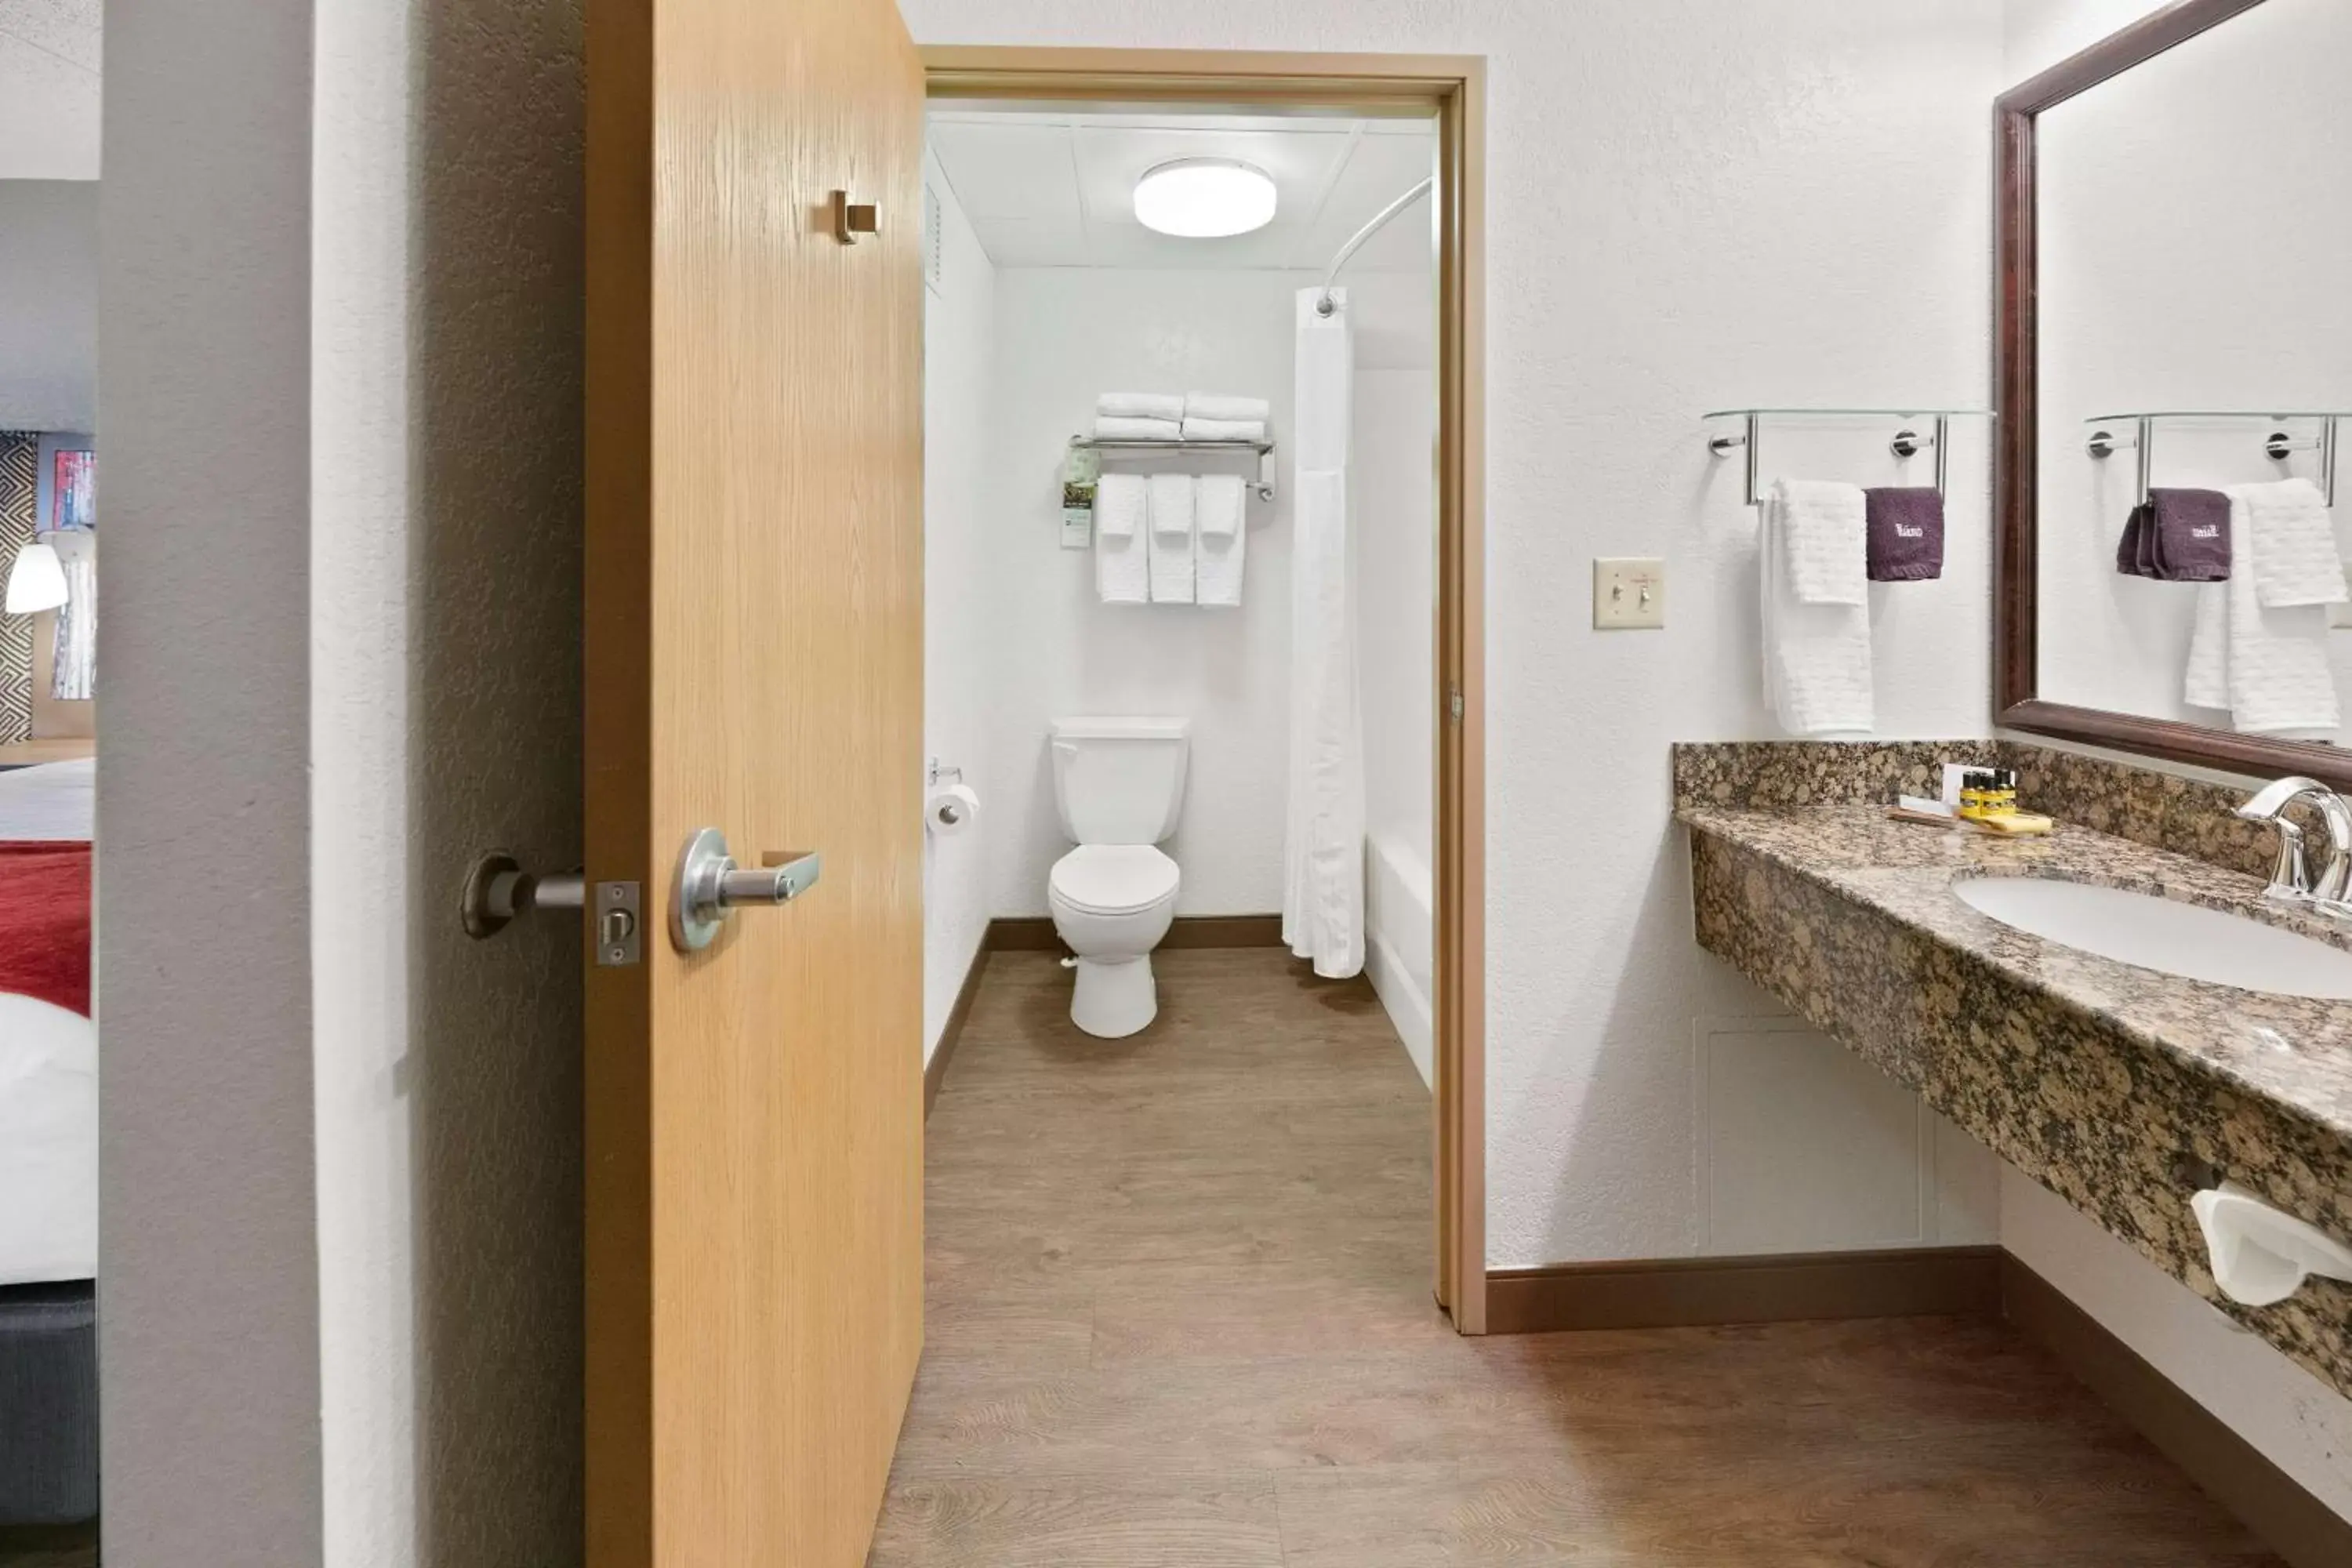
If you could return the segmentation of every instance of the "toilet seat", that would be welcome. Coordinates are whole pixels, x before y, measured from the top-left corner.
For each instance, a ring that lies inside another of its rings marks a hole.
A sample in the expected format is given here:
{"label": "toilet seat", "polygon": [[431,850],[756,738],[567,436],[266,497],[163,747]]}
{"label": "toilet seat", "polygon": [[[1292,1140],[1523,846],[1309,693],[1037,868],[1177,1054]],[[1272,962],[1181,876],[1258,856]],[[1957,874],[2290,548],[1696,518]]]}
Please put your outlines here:
{"label": "toilet seat", "polygon": [[1053,864],[1048,887],[1053,897],[1073,911],[1100,915],[1136,913],[1173,898],[1180,883],[1178,864],[1151,845],[1088,845],[1073,849]]}

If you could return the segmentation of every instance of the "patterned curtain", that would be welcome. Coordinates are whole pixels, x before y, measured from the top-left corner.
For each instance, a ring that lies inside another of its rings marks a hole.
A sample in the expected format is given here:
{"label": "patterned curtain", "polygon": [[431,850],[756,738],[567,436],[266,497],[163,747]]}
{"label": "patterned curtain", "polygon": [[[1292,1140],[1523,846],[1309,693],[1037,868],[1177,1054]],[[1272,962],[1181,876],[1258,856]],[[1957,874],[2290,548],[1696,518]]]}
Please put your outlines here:
{"label": "patterned curtain", "polygon": [[[18,550],[33,538],[37,520],[37,479],[38,442],[37,433],[0,431],[0,584],[13,565]],[[0,615],[0,745],[28,740],[31,727],[33,616]]]}

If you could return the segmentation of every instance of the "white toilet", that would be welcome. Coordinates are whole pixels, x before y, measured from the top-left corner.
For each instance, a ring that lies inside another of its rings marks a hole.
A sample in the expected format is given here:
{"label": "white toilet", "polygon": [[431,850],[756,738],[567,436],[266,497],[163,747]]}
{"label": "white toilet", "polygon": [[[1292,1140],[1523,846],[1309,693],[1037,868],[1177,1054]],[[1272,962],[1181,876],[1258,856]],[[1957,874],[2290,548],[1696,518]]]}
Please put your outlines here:
{"label": "white toilet", "polygon": [[1120,1037],[1141,1030],[1157,1016],[1156,988],[1149,955],[1170,929],[1181,879],[1177,864],[1155,847],[1176,828],[1185,779],[1189,721],[1166,718],[1078,718],[1055,721],[1051,740],[1055,796],[1065,831],[1078,846],[1054,863],[1049,879],[1049,905],[1057,933],[1076,957],[1072,1022],[1097,1037]]}

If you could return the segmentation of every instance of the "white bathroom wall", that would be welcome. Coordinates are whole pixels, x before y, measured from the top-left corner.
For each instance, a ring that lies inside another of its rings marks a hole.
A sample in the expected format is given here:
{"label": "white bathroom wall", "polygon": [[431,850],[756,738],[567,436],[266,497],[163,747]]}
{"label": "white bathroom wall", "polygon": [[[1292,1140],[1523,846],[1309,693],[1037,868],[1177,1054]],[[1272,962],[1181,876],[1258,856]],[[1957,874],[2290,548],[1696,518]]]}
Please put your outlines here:
{"label": "white bathroom wall", "polygon": [[[2227,714],[2183,702],[2183,678],[2198,588],[2118,574],[2116,542],[2135,495],[2136,454],[2095,460],[2084,449],[2087,415],[2148,408],[2341,408],[2352,405],[2352,316],[2341,263],[2352,247],[2352,197],[2336,185],[2308,186],[2302,172],[2352,164],[2352,115],[2343,105],[2342,80],[2352,68],[2352,9],[2335,0],[2272,0],[2041,115],[2037,141],[2041,458],[2038,468],[2041,691],[2077,705],[2227,727]],[[2277,465],[2260,446],[2274,426],[2310,442],[2317,425],[2166,422],[2156,444],[2156,484],[2212,486],[2319,473],[2313,453]],[[2352,692],[2352,632],[2331,638],[2338,692]],[[2246,243],[2292,212],[2275,244]],[[2273,161],[2280,147],[2297,148],[2295,160]]]}
{"label": "white bathroom wall", "polygon": [[[1829,1161],[1876,1125],[1860,1090],[1743,1104],[1695,1092],[1700,1064],[1742,1047],[1702,1042],[1696,1021],[1776,1015],[1767,998],[1692,943],[1687,860],[1669,818],[1668,748],[1674,741],[1769,735],[1758,691],[1754,514],[1740,502],[1738,466],[1709,458],[1697,416],[1739,402],[1878,405],[1989,400],[1990,101],[2002,83],[2001,15],[1979,0],[1784,0],[1770,5],[1500,0],[1469,8],[1401,0],[1202,0],[1181,8],[1112,8],[1076,0],[902,0],[919,40],[957,42],[1473,53],[1487,57],[1486,205],[1488,1250],[1495,1266],[1696,1253],[1716,1234],[1699,1175],[1713,1149],[1759,1142]],[[1947,580],[1886,596],[1877,632],[1879,730],[1887,735],[1969,735],[1988,728],[1987,446],[1978,426],[1958,437]],[[1657,554],[1667,560],[1669,623],[1664,632],[1597,634],[1588,627],[1590,559],[1599,554]],[[1892,471],[1881,429],[1832,450],[1767,444],[1768,458],[1872,480]],[[1841,1085],[1866,1084],[1874,1070],[1816,1039],[1810,1070]],[[1795,1194],[1821,1178],[1765,1161],[1755,1167]],[[1881,1177],[1876,1158],[1849,1163],[1857,1189]],[[1911,1170],[1934,1156],[1915,1131]],[[1948,1240],[1989,1237],[1984,1217]]]}
{"label": "white bathroom wall", "polygon": [[990,842],[1004,830],[991,766],[990,726],[995,650],[1004,626],[990,594],[977,589],[992,577],[991,517],[996,272],[936,160],[926,155],[924,183],[937,201],[940,277],[925,294],[925,738],[927,756],[962,769],[963,781],[981,795],[984,810],[969,829],[951,837],[927,837],[924,860],[926,1061],[937,1048],[950,1013],[985,934],[989,917]]}
{"label": "white bathroom wall", "polygon": [[[1314,278],[1290,272],[1004,268],[997,271],[991,572],[983,583],[992,635],[992,913],[1045,915],[1050,865],[1068,848],[1055,806],[1047,740],[1051,720],[1068,714],[1185,715],[1194,721],[1181,826],[1167,847],[1182,869],[1180,914],[1267,913],[1280,909],[1289,679],[1290,490],[1286,445],[1278,446],[1276,500],[1249,499],[1244,603],[1236,608],[1105,605],[1095,597],[1091,552],[1060,548],[1058,468],[1069,437],[1090,426],[1095,396],[1103,390],[1228,391],[1268,398],[1277,444],[1291,431],[1294,293]],[[1428,353],[1427,282],[1405,274],[1370,274],[1350,280],[1363,353],[1395,369]],[[1359,440],[1410,442],[1412,431],[1360,428]],[[1150,461],[1112,458],[1106,466],[1148,471]]]}
{"label": "white bathroom wall", "polygon": [[[2000,1242],[2339,1514],[2352,1516],[2352,1403],[2325,1386],[2029,1178],[2005,1165],[2001,1171]],[[2152,0],[2007,0],[2006,80],[2020,82],[2157,8]],[[2130,756],[2124,761],[2215,782],[2242,782],[2219,773]],[[2095,678],[2085,667],[2069,678],[2079,682]],[[2161,357],[2148,368],[2162,374]]]}

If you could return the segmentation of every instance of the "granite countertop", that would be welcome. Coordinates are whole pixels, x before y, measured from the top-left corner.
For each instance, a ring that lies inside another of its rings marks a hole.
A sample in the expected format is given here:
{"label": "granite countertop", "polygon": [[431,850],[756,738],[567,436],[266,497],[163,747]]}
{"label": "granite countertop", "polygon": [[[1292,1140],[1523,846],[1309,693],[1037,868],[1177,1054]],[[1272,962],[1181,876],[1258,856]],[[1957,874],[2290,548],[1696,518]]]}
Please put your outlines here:
{"label": "granite countertop", "polygon": [[2042,839],[2003,839],[1978,832],[1890,820],[1876,805],[1816,804],[1794,811],[1685,803],[1675,815],[1695,832],[1717,837],[1897,925],[1970,955],[2010,981],[2186,1068],[2296,1113],[2352,1146],[2352,1004],[2290,998],[2189,980],[2080,952],[2007,926],[1963,903],[1950,889],[1955,880],[1973,876],[2033,876],[2131,889],[2237,913],[2352,951],[2352,929],[2265,900],[2263,879],[2178,853],[2067,823]]}

